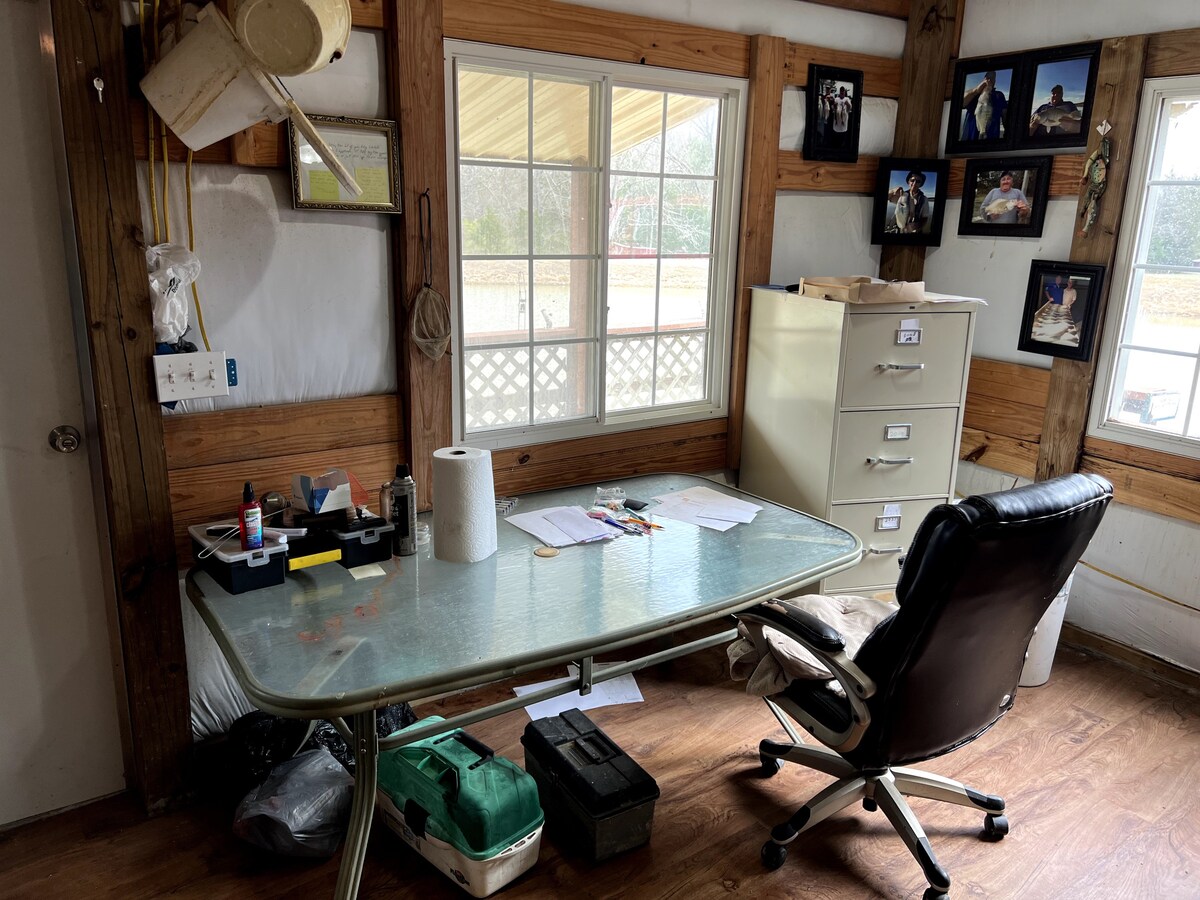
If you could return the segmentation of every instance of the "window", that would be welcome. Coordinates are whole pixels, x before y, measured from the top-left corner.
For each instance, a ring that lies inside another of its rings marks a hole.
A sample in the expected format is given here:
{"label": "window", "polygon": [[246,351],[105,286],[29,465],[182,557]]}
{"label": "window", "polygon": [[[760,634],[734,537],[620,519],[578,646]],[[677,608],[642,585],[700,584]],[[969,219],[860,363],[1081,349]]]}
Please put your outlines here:
{"label": "window", "polygon": [[1116,261],[1113,300],[1108,319],[1096,394],[1090,433],[1097,437],[1200,458],[1200,409],[1196,408],[1200,355],[1200,77],[1147,80],[1145,84],[1124,220]]}
{"label": "window", "polygon": [[452,237],[455,326],[460,340],[455,376],[455,437],[485,447],[508,446],[725,414],[745,83],[739,80],[447,41],[452,223],[458,227]]}

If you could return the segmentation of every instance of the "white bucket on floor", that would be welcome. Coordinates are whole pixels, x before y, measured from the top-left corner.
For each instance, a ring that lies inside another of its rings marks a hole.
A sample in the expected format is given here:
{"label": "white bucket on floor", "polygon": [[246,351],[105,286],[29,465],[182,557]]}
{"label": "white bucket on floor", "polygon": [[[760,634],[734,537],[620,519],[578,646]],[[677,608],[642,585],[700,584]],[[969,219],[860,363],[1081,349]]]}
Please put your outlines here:
{"label": "white bucket on floor", "polygon": [[1023,688],[1044,685],[1049,678],[1069,598],[1074,572],[1072,572],[1036,627],[1028,647],[1025,661],[1019,683]]}

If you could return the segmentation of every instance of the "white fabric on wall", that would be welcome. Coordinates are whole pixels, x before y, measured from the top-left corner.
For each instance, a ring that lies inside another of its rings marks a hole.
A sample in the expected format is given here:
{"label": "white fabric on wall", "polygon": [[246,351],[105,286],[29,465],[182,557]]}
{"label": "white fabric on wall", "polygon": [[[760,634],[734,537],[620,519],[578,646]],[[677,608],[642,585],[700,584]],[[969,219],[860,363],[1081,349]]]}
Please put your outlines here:
{"label": "white fabric on wall", "polygon": [[[886,156],[892,153],[898,102],[888,98],[864,97],[862,107],[862,119],[860,127],[859,152],[863,155]],[[806,109],[805,89],[798,87],[788,87],[784,90],[780,139],[780,149],[802,150]]]}

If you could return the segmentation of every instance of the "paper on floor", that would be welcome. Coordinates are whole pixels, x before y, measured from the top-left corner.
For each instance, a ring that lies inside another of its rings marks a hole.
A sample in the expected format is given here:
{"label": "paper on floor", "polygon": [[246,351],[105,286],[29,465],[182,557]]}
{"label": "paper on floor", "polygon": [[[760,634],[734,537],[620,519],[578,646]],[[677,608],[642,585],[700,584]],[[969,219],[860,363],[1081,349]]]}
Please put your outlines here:
{"label": "paper on floor", "polygon": [[[531,719],[559,715],[566,710],[574,708],[585,710],[611,705],[642,702],[643,698],[633,674],[627,674],[595,685],[587,696],[575,691],[533,704],[525,708]],[[578,667],[570,664],[567,668],[571,674],[567,677],[534,684],[519,686],[513,689],[515,694],[520,697],[550,686],[564,684],[578,679]],[[602,671],[608,664],[595,665],[594,671]]]}

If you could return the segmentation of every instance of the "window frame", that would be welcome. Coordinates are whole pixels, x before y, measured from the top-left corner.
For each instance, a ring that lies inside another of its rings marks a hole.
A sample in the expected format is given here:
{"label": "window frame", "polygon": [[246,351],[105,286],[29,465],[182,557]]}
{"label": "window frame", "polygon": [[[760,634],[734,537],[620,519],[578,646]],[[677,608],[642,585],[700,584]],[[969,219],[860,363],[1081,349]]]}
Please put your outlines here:
{"label": "window frame", "polygon": [[[1136,121],[1138,128],[1130,161],[1130,174],[1122,215],[1122,222],[1136,223],[1134,227],[1122,228],[1118,237],[1100,350],[1098,357],[1087,432],[1088,437],[1192,459],[1200,459],[1200,438],[1169,434],[1114,421],[1108,418],[1118,374],[1119,351],[1125,340],[1136,261],[1143,240],[1148,238],[1145,216],[1151,185],[1151,167],[1158,158],[1166,130],[1166,123],[1162,115],[1167,103],[1174,99],[1189,97],[1200,99],[1200,78],[1199,74],[1147,79],[1143,82],[1141,101]],[[1193,381],[1192,412],[1193,423],[1200,415],[1200,388],[1196,385],[1200,374],[1200,359],[1198,355]]]}
{"label": "window frame", "polygon": [[[457,442],[488,449],[501,449],[724,417],[728,415],[733,319],[736,303],[736,271],[748,87],[745,79],[448,39],[444,41],[447,176],[448,242],[451,267],[450,302],[455,359],[452,368],[453,438]],[[464,397],[464,364],[469,347],[464,342],[462,314],[462,273],[459,194],[457,62],[467,65],[532,69],[538,74],[595,77],[600,82],[599,109],[600,146],[596,248],[598,255],[595,275],[596,306],[595,415],[563,422],[534,423],[467,433]],[[605,302],[608,270],[608,206],[612,174],[610,154],[613,87],[627,87],[721,98],[722,108],[716,158],[708,328],[706,400],[612,412],[605,411],[606,385],[607,311]]]}

